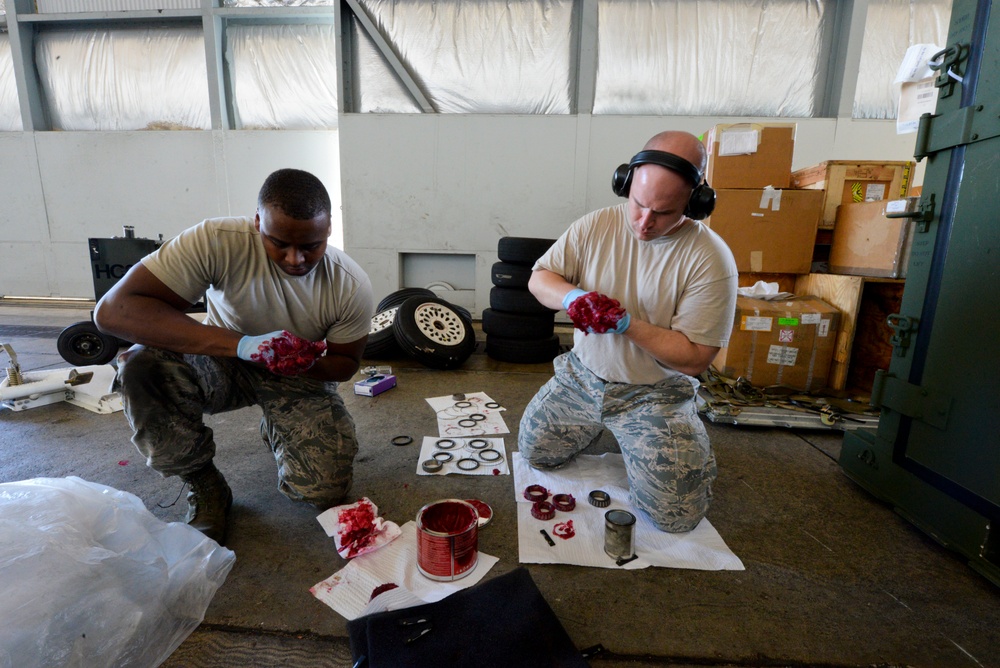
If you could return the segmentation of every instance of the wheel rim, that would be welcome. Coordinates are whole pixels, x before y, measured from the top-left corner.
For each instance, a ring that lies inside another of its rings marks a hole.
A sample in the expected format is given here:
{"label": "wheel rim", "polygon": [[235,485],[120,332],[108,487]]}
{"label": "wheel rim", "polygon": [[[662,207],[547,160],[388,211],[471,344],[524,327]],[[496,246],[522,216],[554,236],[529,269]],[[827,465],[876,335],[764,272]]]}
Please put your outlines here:
{"label": "wheel rim", "polygon": [[387,329],[392,327],[399,306],[397,306],[378,313],[373,316],[371,322],[370,335]]}
{"label": "wheel rim", "polygon": [[93,334],[80,334],[72,339],[70,346],[74,353],[82,357],[91,358],[99,356],[104,350],[104,343],[100,337]]}
{"label": "wheel rim", "polygon": [[421,334],[431,341],[444,345],[457,345],[463,342],[466,335],[465,325],[460,316],[452,310],[440,304],[432,302],[428,302],[418,306],[414,312],[414,321]]}

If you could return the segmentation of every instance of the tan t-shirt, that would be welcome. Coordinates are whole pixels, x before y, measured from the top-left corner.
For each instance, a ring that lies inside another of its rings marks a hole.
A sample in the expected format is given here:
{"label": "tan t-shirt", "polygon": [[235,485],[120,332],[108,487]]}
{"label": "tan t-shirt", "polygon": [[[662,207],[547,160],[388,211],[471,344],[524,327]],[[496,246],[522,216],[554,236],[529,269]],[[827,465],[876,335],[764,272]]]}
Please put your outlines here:
{"label": "tan t-shirt", "polygon": [[[629,229],[626,203],[595,211],[577,220],[535,264],[534,269],[546,269],[558,274],[587,291],[596,291],[618,300],[632,316],[661,327],[683,332],[693,343],[721,347],[727,345],[734,319],[738,274],[731,250],[719,236],[701,222],[690,220],[675,233],[649,241],[637,240]],[[608,381],[638,384],[652,384],[681,373],[664,365],[623,336],[612,334],[586,334],[576,329],[574,336],[574,352],[593,373]]]}
{"label": "tan t-shirt", "polygon": [[369,278],[356,262],[340,250],[330,246],[321,262],[306,276],[291,276],[282,271],[268,257],[251,217],[209,219],[185,231],[142,260],[143,265],[168,287],[189,302],[195,303],[204,296],[207,308],[206,323],[249,335],[258,335],[284,329],[312,341],[325,339],[335,343],[345,343],[357,340],[368,334],[374,309],[372,288]]}

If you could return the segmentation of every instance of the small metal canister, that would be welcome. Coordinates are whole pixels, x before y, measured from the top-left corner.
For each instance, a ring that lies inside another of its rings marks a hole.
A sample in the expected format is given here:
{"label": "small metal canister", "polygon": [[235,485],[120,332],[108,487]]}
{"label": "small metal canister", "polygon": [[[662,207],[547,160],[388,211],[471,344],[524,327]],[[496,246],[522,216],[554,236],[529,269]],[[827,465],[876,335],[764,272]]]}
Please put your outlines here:
{"label": "small metal canister", "polygon": [[607,554],[614,559],[628,559],[634,555],[634,528],[636,519],[633,514],[624,510],[614,509],[605,512],[605,536],[604,549]]}

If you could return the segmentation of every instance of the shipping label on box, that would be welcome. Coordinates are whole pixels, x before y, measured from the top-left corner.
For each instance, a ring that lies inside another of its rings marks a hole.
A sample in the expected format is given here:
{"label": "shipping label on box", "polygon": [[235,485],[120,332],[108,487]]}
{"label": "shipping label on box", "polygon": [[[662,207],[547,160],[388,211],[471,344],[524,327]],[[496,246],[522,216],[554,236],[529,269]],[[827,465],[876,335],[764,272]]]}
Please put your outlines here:
{"label": "shipping label on box", "polygon": [[709,156],[705,179],[714,188],[763,188],[769,186],[776,188],[789,188],[796,126],[792,123],[767,123],[759,124],[718,124],[706,133],[704,141]]}
{"label": "shipping label on box", "polygon": [[820,228],[833,229],[836,222],[837,207],[843,204],[902,198],[907,196],[915,163],[907,161],[882,162],[842,161],[827,161],[811,167],[793,172],[791,176],[791,187],[798,189],[823,190],[826,194],[823,206]]}
{"label": "shipping label on box", "polygon": [[718,190],[715,210],[705,223],[725,241],[732,251],[739,271],[745,273],[806,274],[810,271],[823,198],[823,192],[806,190],[779,190],[766,188],[757,190],[742,190],[724,189]]}
{"label": "shipping label on box", "polygon": [[844,204],[838,208],[837,224],[830,250],[829,267],[830,273],[876,277],[905,278],[913,234],[914,224],[910,218],[888,218],[886,214],[913,211],[917,204],[917,197],[903,200],[893,200]]}
{"label": "shipping label on box", "polygon": [[803,391],[815,391],[826,387],[834,354],[841,314],[839,310],[817,297],[806,296],[777,301],[771,301],[740,296],[738,299],[733,331],[728,346],[720,350],[712,364],[722,375],[732,378],[743,378],[756,387],[782,386]]}

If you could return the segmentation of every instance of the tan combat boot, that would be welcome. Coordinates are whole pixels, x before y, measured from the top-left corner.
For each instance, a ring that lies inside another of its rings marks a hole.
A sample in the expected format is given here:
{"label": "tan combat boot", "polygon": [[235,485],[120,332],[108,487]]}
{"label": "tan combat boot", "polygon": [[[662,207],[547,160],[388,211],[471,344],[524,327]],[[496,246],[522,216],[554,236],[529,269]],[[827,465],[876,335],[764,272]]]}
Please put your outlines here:
{"label": "tan combat boot", "polygon": [[186,518],[186,522],[220,544],[225,545],[228,515],[232,504],[232,492],[222,475],[211,461],[199,470],[181,477],[190,487],[187,496],[189,508]]}

